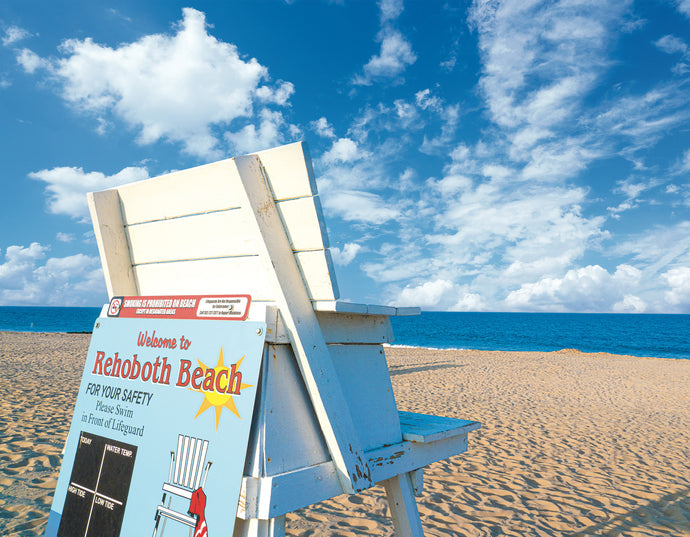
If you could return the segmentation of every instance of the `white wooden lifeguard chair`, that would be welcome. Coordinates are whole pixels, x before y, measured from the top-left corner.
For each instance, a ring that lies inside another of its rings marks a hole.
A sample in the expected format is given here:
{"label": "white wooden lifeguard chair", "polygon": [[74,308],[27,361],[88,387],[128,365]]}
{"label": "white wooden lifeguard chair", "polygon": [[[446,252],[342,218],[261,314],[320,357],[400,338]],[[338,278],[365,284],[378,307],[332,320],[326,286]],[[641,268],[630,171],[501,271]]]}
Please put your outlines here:
{"label": "white wooden lifeguard chair", "polygon": [[356,493],[379,483],[384,484],[397,535],[420,537],[423,533],[414,495],[421,492],[423,466],[467,451],[468,433],[481,427],[477,422],[397,411],[382,344],[394,341],[389,316],[420,313],[418,309],[341,303],[307,144],[296,143],[90,194],[88,198],[109,295],[148,295],[251,294],[253,316],[265,313],[268,328],[236,522],[233,536],[277,537],[285,534],[285,513],[345,493]]}

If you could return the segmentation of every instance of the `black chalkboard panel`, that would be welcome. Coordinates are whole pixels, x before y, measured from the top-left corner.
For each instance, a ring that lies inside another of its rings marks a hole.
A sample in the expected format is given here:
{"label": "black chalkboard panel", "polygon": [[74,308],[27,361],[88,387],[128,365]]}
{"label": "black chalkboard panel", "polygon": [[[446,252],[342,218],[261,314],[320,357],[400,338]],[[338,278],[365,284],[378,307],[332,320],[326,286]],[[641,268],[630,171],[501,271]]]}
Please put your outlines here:
{"label": "black chalkboard panel", "polygon": [[138,447],[82,431],[73,466],[57,537],[119,537]]}

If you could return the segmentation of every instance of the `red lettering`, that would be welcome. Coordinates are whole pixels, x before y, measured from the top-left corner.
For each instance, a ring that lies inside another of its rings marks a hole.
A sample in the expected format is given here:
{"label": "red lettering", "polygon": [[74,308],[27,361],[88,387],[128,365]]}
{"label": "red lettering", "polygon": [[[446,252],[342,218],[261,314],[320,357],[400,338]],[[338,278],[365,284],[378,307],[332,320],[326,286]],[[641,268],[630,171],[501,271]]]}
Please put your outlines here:
{"label": "red lettering", "polygon": [[141,370],[141,366],[137,359],[137,354],[134,354],[133,357],[132,362],[131,373],[129,377],[130,379],[134,379],[138,378],[139,375]]}
{"label": "red lettering", "polygon": [[152,364],[148,361],[143,364],[141,371],[141,380],[144,381],[148,381],[151,376],[152,372]]}
{"label": "red lettering", "polygon": [[113,359],[109,357],[105,360],[104,368],[104,372],[106,376],[110,376],[111,374],[111,372],[109,370],[112,365],[113,361]]}
{"label": "red lettering", "polygon": [[145,345],[147,334],[148,336],[147,332],[143,333],[139,332],[139,335],[137,341],[137,345],[139,346],[143,346]]}
{"label": "red lettering", "polygon": [[[230,379],[228,383],[227,393],[232,393],[236,395],[240,395],[241,378],[242,378],[241,372],[238,371],[236,364],[232,364],[230,374]],[[234,385],[234,390],[232,389]]]}
{"label": "red lettering", "polygon": [[208,368],[205,373],[204,381],[202,386],[204,391],[213,391],[214,385],[215,369]]}
{"label": "red lettering", "polygon": [[102,370],[103,365],[102,363],[105,356],[105,353],[101,351],[97,351],[96,354],[96,358],[94,364],[94,368],[91,374],[95,374],[102,375]]}
{"label": "red lettering", "polygon": [[[191,366],[191,361],[187,360],[180,360],[180,368],[176,385],[183,387],[188,385],[190,381],[190,375],[189,370]],[[163,367],[165,368],[165,358]],[[169,375],[169,369],[168,371],[168,377]]]}
{"label": "red lettering", "polygon": [[159,383],[169,384],[169,380],[171,371],[171,365],[167,363],[167,358],[164,357],[163,359],[160,376],[158,380]]}
{"label": "red lettering", "polygon": [[225,393],[227,386],[222,386],[220,381],[222,377],[225,377],[227,383],[228,374],[228,370],[220,370],[217,375],[216,377],[215,384],[215,391],[220,394],[221,393]]}
{"label": "red lettering", "polygon": [[200,379],[204,374],[204,370],[201,368],[196,368],[193,373],[191,382],[194,389],[200,389],[202,384],[200,380],[198,385],[196,381]]}

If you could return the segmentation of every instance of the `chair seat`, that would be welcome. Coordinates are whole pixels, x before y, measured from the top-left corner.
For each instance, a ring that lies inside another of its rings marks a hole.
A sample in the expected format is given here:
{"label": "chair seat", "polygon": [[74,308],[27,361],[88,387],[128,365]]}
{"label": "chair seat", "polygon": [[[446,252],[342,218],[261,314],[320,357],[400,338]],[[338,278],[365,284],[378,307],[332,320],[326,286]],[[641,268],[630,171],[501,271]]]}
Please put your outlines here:
{"label": "chair seat", "polygon": [[185,515],[163,506],[158,506],[157,511],[161,515],[187,525],[191,527],[195,527],[196,523],[196,518],[191,516]]}
{"label": "chair seat", "polygon": [[439,416],[400,411],[399,413],[402,435],[404,440],[419,443],[429,443],[447,438],[466,434],[471,431],[479,429],[481,425],[477,422]]}

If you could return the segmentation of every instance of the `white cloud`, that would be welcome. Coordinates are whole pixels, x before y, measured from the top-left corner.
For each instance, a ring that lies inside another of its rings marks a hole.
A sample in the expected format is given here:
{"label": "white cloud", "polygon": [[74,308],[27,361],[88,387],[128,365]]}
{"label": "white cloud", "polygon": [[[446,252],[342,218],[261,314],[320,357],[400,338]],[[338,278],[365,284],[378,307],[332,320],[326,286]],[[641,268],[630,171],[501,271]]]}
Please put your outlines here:
{"label": "white cloud", "polygon": [[665,292],[665,297],[669,304],[676,305],[683,305],[690,308],[690,267],[682,267],[674,268],[662,274],[662,279],[666,281],[670,289]]}
{"label": "white cloud", "polygon": [[17,62],[27,73],[31,74],[35,73],[39,69],[50,69],[51,67],[50,62],[38,56],[37,54],[30,50],[25,48],[17,52],[17,57],[16,55]]}
{"label": "white cloud", "polygon": [[[181,143],[187,153],[206,157],[217,155],[219,150],[216,130],[228,127],[231,122],[238,127],[227,136],[234,142],[239,135],[248,135],[259,142],[267,140],[273,145],[280,137],[275,130],[284,123],[280,113],[260,110],[259,117],[261,124],[257,129],[251,123],[257,104],[286,105],[295,88],[290,82],[269,83],[268,70],[255,59],[243,59],[235,45],[220,41],[208,33],[204,13],[186,7],[175,35],[161,34],[144,36],[136,42],[122,44],[115,48],[101,45],[89,38],[82,40],[72,39],[62,43],[61,50],[64,57],[52,63],[53,76],[62,86],[62,97],[80,111],[93,114],[102,120],[111,114],[139,131],[138,142],[148,145],[162,139]],[[34,54],[27,53],[25,62],[29,69],[36,69]],[[255,128],[252,132],[246,131],[242,125]]]}
{"label": "white cloud", "polygon": [[10,246],[6,249],[4,262],[0,266],[0,305],[14,305],[33,304],[67,306],[84,305],[98,305],[106,300],[105,287],[99,259],[81,254],[59,258],[46,258],[48,248],[37,243],[32,243],[29,247],[17,246]]}
{"label": "white cloud", "polygon": [[401,14],[404,9],[403,0],[380,0],[379,3],[381,22],[384,24],[388,22],[396,20]]}
{"label": "white cloud", "polygon": [[73,241],[75,237],[74,236],[74,235],[70,233],[58,232],[56,236],[56,238],[59,242],[63,242],[68,243]]}
{"label": "white cloud", "polygon": [[394,79],[403,73],[406,68],[414,63],[417,58],[410,44],[400,32],[396,30],[386,30],[381,38],[381,46],[380,53],[371,57],[367,64],[364,67],[364,76],[355,78],[354,83],[360,85],[370,85],[377,79]]}
{"label": "white cloud", "polygon": [[675,0],[674,4],[675,3],[679,12],[680,12],[690,18],[690,0]]}
{"label": "white cloud", "polygon": [[336,137],[333,127],[324,116],[317,120],[310,123],[310,127],[320,136],[324,138],[332,139]]}
{"label": "white cloud", "polygon": [[341,250],[337,247],[331,246],[330,250],[334,261],[337,265],[345,266],[351,263],[355,258],[362,248],[361,245],[354,243],[346,243]]}
{"label": "white cloud", "polygon": [[32,36],[30,32],[22,28],[13,25],[8,27],[5,32],[2,38],[2,43],[4,46],[8,46]]}
{"label": "white cloud", "polygon": [[111,176],[107,176],[100,172],[84,172],[82,168],[74,167],[58,167],[51,169],[46,169],[30,173],[28,177],[47,183],[46,190],[48,197],[48,209],[50,213],[67,215],[81,221],[88,221],[89,214],[86,199],[86,193],[101,190],[149,178],[147,169],[138,167],[128,167]]}
{"label": "white cloud", "polygon": [[681,39],[675,36],[671,35],[666,35],[654,42],[655,46],[664,52],[670,54],[677,54],[675,53],[686,54],[688,51],[688,47],[686,43]]}
{"label": "white cloud", "polygon": [[343,163],[352,162],[359,160],[368,156],[367,152],[360,149],[352,139],[348,138],[341,138],[333,142],[331,149],[324,153],[321,159],[325,164]]}
{"label": "white cloud", "polygon": [[225,132],[225,138],[234,152],[242,154],[258,151],[274,147],[280,144],[282,136],[281,129],[285,122],[281,112],[264,109],[258,114],[261,118],[258,129],[254,124],[247,125],[237,132]]}
{"label": "white cloud", "polygon": [[609,311],[616,309],[634,307],[636,311],[643,311],[647,308],[642,300],[631,293],[636,289],[642,274],[638,269],[628,265],[620,265],[613,275],[599,265],[591,265],[582,268],[569,270],[563,278],[544,278],[536,282],[523,284],[518,290],[512,292],[506,297],[505,304],[511,309],[519,310],[570,311],[581,311],[586,312]]}
{"label": "white cloud", "polygon": [[349,191],[343,191],[331,192],[324,200],[324,208],[346,221],[353,221],[371,224],[381,224],[400,217],[400,212],[388,204],[379,196],[373,193],[351,190]]}

